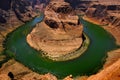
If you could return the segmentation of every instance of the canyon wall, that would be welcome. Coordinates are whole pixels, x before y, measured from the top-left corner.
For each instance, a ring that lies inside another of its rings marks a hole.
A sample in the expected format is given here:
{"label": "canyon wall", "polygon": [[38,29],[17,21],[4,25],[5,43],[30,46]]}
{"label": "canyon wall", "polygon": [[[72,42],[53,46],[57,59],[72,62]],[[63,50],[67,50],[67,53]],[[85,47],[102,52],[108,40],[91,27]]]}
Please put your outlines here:
{"label": "canyon wall", "polygon": [[[92,1],[81,1],[79,0],[75,6],[73,6],[75,9],[76,14],[83,15],[84,15],[84,19],[87,18],[89,18],[90,23],[91,21],[95,23],[98,22],[99,25],[103,25],[102,27],[104,28],[109,32],[115,37],[117,45],[118,44],[120,44],[120,37],[119,39],[120,33],[119,34],[120,28],[120,4],[119,0],[114,0],[116,1],[110,0],[109,2],[105,0],[101,1],[102,0],[94,1],[90,0]],[[73,4],[71,3],[74,3],[74,0],[64,0],[70,3],[72,6]],[[106,25],[107,27],[104,26]]]}
{"label": "canyon wall", "polygon": [[[42,9],[43,11],[43,8],[40,7],[42,7],[46,4],[48,4],[48,0],[28,0],[30,1],[24,0],[0,0],[0,49],[2,49],[2,44],[4,39],[7,34],[17,27],[25,22],[30,20],[31,19],[35,16],[37,16],[37,13]],[[112,34],[116,34],[116,33],[120,34],[120,15],[119,17],[120,6],[118,5],[111,5],[111,2],[109,5],[104,2],[104,4],[102,3],[98,4],[98,2],[89,1],[71,0],[64,0],[68,2],[69,2],[73,9],[76,9],[76,13],[72,12],[72,14],[77,14],[81,13],[85,15],[90,18],[95,19],[95,21],[99,21],[102,24],[112,26],[111,29],[110,27],[111,32],[116,31]],[[9,72],[13,72],[15,79],[22,80],[32,79],[33,80],[37,79],[46,80],[46,79],[51,80],[57,80],[56,77],[52,76],[51,74],[41,75],[34,73],[24,66],[17,62],[13,60],[12,61],[8,61],[8,63],[5,63],[0,70],[0,79],[3,79],[10,80],[10,78],[8,75]],[[108,60],[104,66],[103,70],[102,70],[96,75],[90,76],[88,79],[89,80],[119,80],[120,78],[119,71],[120,73],[120,56],[117,56],[120,54],[120,50],[115,50],[110,54],[108,53],[109,55],[107,59]],[[44,19],[44,23],[41,23],[47,26],[47,30],[48,28],[50,29],[48,32],[52,29],[55,31],[58,29],[60,29],[64,31],[67,31],[71,29],[73,29],[69,27],[71,25],[76,25],[77,23],[77,21],[75,20],[71,20],[71,21],[67,18],[64,20],[55,16],[55,15],[57,11],[58,12],[61,12],[60,13],[59,17],[62,13],[66,13],[66,9],[69,13],[70,12],[72,11],[71,7],[67,7],[65,10],[61,11],[63,9],[61,8],[59,9],[53,6],[53,8],[55,12],[54,13],[52,9],[53,15],[51,14],[53,16],[55,17],[51,18],[50,17],[49,15]],[[73,80],[70,75],[64,80]],[[69,25],[68,28],[66,26],[65,29],[62,25],[64,24],[59,21],[65,22],[64,25]],[[77,80],[87,80],[87,77],[85,78],[84,76],[84,79],[80,78],[75,79]],[[46,15],[51,12],[51,11],[44,13],[46,14]],[[36,27],[39,27],[40,24],[39,23]],[[41,2],[45,2],[45,4],[41,4],[43,3]],[[25,7],[20,7],[21,5]],[[65,16],[65,14],[63,18],[67,17]],[[53,27],[49,25],[54,25]],[[119,4],[119,1],[116,3]],[[45,36],[47,35],[43,35],[43,37]],[[120,37],[119,35],[116,37]],[[51,37],[50,35],[47,39],[50,37]],[[49,6],[48,8],[45,9],[49,9]],[[47,34],[51,34],[51,31],[50,33]],[[17,8],[14,8],[15,6]],[[77,19],[77,17],[74,18]],[[36,28],[37,31],[38,28]],[[45,42],[44,39],[43,42]],[[112,58],[112,59],[109,58],[113,57]],[[35,10],[36,12],[33,11]],[[68,23],[71,22],[73,23]],[[61,35],[61,30],[60,33]],[[12,7],[13,5],[14,7]],[[75,33],[74,31],[73,33]],[[45,32],[44,34],[46,34]],[[77,34],[76,36],[78,36]],[[109,1],[110,3],[110,0]],[[34,1],[36,2],[33,2]],[[39,5],[40,4],[42,5]],[[82,29],[81,30],[82,32]]]}
{"label": "canyon wall", "polygon": [[47,5],[49,1],[50,0],[8,0],[10,1],[6,0],[0,0],[0,53],[3,49],[3,46],[2,45],[5,38],[7,34],[15,29],[26,22],[29,21],[40,14],[40,12],[43,12],[45,7],[45,5]]}
{"label": "canyon wall", "polygon": [[[89,1],[85,1],[85,2],[79,0],[77,4],[78,5],[72,6],[75,7],[76,13],[77,14],[84,15],[84,19],[101,26],[102,27],[107,31],[113,35],[116,40],[116,42],[119,46],[120,44],[120,1],[118,0],[111,0],[107,1],[107,0]],[[82,77],[75,79],[78,80],[76,79],[85,80],[119,80],[120,78],[120,72],[119,74],[120,70],[120,49],[115,50],[110,52],[108,52],[108,58],[107,58],[103,68],[101,71],[94,75],[87,78],[88,77]],[[70,3],[72,5],[73,2],[74,4],[74,0],[64,0]]]}
{"label": "canyon wall", "polygon": [[[65,0],[65,1],[70,3],[72,5],[75,3],[77,5],[72,6],[73,7],[75,8],[76,12],[79,11],[78,14],[81,14],[82,11],[87,17],[95,18],[95,19],[100,21],[100,22],[104,24],[108,24],[112,25],[116,27],[120,26],[120,13],[119,15],[120,11],[120,4],[119,0],[114,1],[112,0],[108,1],[104,0],[101,1],[101,0],[96,1],[98,0],[94,1],[90,0],[88,1],[76,0],[78,1],[70,0]],[[116,3],[118,4],[113,4]]]}

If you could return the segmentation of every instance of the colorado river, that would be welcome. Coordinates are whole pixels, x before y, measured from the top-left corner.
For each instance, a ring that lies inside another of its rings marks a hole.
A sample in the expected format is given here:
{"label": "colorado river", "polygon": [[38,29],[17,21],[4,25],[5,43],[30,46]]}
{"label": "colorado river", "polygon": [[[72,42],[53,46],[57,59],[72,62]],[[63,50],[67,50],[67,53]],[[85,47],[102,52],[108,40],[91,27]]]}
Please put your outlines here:
{"label": "colorado river", "polygon": [[82,20],[82,24],[84,25],[84,31],[90,39],[90,44],[87,50],[79,57],[75,59],[67,61],[62,61],[60,62],[56,61],[56,62],[45,58],[41,56],[39,52],[34,49],[30,47],[26,41],[26,38],[27,34],[31,32],[31,31],[37,23],[42,21],[43,17],[43,15],[39,17],[37,17],[31,21],[21,26],[14,31],[12,33],[8,34],[8,36],[5,43],[4,48],[5,46],[5,51],[4,51],[8,56],[13,57],[18,61],[20,62],[34,71],[35,71],[41,74],[48,73],[48,72],[53,74],[60,78],[62,78],[68,75],[72,74],[73,76],[84,75],[89,75],[94,73],[99,70],[102,66],[106,56],[107,56],[107,52],[111,50],[116,48],[117,47],[115,43],[115,39],[106,31],[102,28],[97,25],[90,23],[86,21]]}

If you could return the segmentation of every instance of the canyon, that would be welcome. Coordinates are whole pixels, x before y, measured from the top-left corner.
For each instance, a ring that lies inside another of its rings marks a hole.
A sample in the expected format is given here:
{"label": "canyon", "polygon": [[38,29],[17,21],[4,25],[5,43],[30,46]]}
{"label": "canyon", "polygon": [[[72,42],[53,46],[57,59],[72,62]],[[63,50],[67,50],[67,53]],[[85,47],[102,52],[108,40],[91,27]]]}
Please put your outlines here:
{"label": "canyon", "polygon": [[[64,52],[62,48],[60,46],[64,47],[69,46],[74,46],[64,53],[61,54],[64,54],[73,51],[80,47],[82,43],[82,32],[83,28],[81,24],[82,23],[78,23],[78,17],[74,15],[77,14],[84,15],[83,17],[84,19],[96,24],[100,25],[106,30],[114,36],[117,44],[120,44],[120,14],[119,16],[120,11],[120,7],[119,5],[114,5],[110,3],[103,2],[85,1],[75,0],[77,1],[71,0],[65,0],[66,2],[63,2],[64,0],[59,0],[61,1],[56,2],[56,0],[52,0],[53,2],[45,8],[44,7],[45,13],[44,11],[45,17],[42,23],[38,23],[31,33],[28,35],[27,40],[29,39],[31,41],[28,41],[31,46],[38,50],[44,49],[43,50],[43,51],[50,52],[51,49],[53,51],[48,55],[53,55],[53,53],[58,53],[57,47],[59,47],[60,51],[60,52]],[[39,15],[38,13],[34,11],[35,9],[39,11],[43,10],[44,5],[48,4],[49,1],[43,0],[43,4],[39,2],[32,2],[33,0],[28,1],[26,0],[21,0],[17,2],[18,1],[10,0],[13,2],[12,3],[7,1],[8,0],[3,0],[8,2],[8,4],[4,3],[9,6],[7,8],[2,6],[2,4],[0,6],[0,47],[1,51],[3,50],[3,46],[2,45],[5,38],[7,34],[15,29],[20,25],[25,23],[26,22]],[[108,56],[102,70],[101,69],[98,73],[91,76],[90,77],[86,76],[81,77],[77,77],[76,80],[119,80],[120,78],[120,49],[119,49],[108,52]],[[10,80],[10,78],[8,75],[9,72],[12,72],[17,80],[31,80],[29,79],[36,80],[40,80],[38,79],[44,80],[48,79],[49,80],[57,80],[57,78],[51,74],[49,74],[41,75],[34,72],[33,72],[18,62],[14,60],[10,60],[1,67],[0,72],[0,78],[4,80],[3,76],[5,76],[6,80]],[[71,75],[67,77],[63,80],[73,80],[72,76]],[[49,50],[47,44],[53,45],[52,49],[49,46]],[[21,9],[20,5],[24,6],[21,11]],[[119,2],[114,2],[114,3],[120,4]],[[44,48],[40,46],[43,45],[44,43]],[[59,8],[58,7],[62,5],[63,6]],[[68,43],[72,41],[72,44]],[[38,47],[36,43],[39,43]],[[67,6],[70,4],[72,6]],[[44,1],[45,1],[46,4],[44,4]],[[63,4],[64,4],[66,5],[64,7]],[[5,58],[2,55],[1,57]],[[56,5],[60,4],[59,5],[59,6]],[[41,32],[38,31],[41,30]],[[60,44],[57,43],[60,42]],[[58,44],[57,45],[57,46],[54,45]],[[2,3],[4,2],[0,2],[1,3]],[[65,3],[68,2],[70,3]],[[16,7],[18,8],[13,8]],[[55,26],[50,26],[53,25]],[[65,39],[66,41],[63,40]],[[37,42],[32,42],[35,41]],[[40,47],[38,48],[39,45]],[[61,55],[56,55],[59,56]]]}
{"label": "canyon", "polygon": [[[119,46],[120,44],[120,36],[119,38],[120,34],[120,17],[119,12],[120,14],[120,8],[119,4],[120,4],[118,1],[114,1],[113,3],[109,3],[113,1],[112,0],[108,2],[103,1],[102,3],[102,1],[98,2],[87,2],[82,5],[77,6],[76,8],[76,10],[77,8],[76,13],[78,9],[78,13],[79,12],[81,11],[85,16],[83,18],[88,21],[89,21],[98,25],[100,25],[111,34],[113,35],[116,40],[116,42]],[[104,66],[103,70],[102,70],[96,74],[85,79],[86,80],[111,80],[115,79],[113,80],[119,80],[120,78],[119,76],[120,72],[119,74],[120,69],[119,71],[120,66],[119,62],[120,56],[120,50],[118,49],[110,52],[108,52],[108,58],[106,60],[106,64],[105,62]],[[110,71],[113,70],[115,71]]]}

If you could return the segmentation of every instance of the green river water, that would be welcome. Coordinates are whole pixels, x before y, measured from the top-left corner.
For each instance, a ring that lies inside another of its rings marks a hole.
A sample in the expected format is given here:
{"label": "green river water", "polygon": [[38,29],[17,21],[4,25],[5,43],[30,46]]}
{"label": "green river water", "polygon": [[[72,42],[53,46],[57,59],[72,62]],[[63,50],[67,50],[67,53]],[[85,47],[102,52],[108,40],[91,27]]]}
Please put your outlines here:
{"label": "green river water", "polygon": [[68,75],[72,74],[73,76],[74,77],[80,75],[90,75],[98,71],[102,66],[104,62],[107,55],[108,50],[109,51],[117,48],[117,46],[115,43],[115,39],[107,32],[102,28],[97,25],[91,23],[86,21],[82,20],[81,21],[84,26],[84,32],[86,33],[90,40],[90,43],[88,49],[79,57],[75,59],[67,61],[53,61],[45,58],[41,56],[40,52],[39,52],[34,49],[30,47],[26,41],[26,38],[27,34],[31,32],[31,31],[38,22],[41,22],[44,17],[42,14],[40,17],[37,17],[29,22],[21,26],[14,31],[12,33],[8,34],[8,36],[5,42],[5,46],[4,44],[5,49],[4,53],[8,56],[10,57],[14,57],[16,60],[20,62],[34,71],[35,71],[41,74],[48,73],[48,72],[53,74],[57,76],[58,78],[62,78]]}

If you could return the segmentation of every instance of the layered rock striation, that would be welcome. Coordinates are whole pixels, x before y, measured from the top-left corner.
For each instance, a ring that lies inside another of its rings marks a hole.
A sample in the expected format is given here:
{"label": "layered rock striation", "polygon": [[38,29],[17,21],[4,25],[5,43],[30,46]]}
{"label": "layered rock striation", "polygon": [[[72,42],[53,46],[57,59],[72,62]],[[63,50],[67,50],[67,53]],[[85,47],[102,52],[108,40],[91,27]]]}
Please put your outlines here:
{"label": "layered rock striation", "polygon": [[108,27],[102,26],[115,37],[117,44],[120,44],[120,40],[119,35],[120,37],[120,31],[119,33],[120,29],[120,13],[119,15],[120,11],[120,6],[118,5],[102,5],[104,4],[98,5],[95,4],[89,8],[86,12],[86,16],[89,18],[91,18],[98,21],[100,24],[105,25]]}
{"label": "layered rock striation", "polygon": [[[76,10],[80,11],[77,13],[79,14],[83,13],[88,17],[95,18],[96,20],[101,22],[101,24],[109,24],[115,26],[115,27],[120,26],[120,22],[119,24],[120,20],[119,22],[120,17],[119,12],[120,14],[120,4],[119,0],[114,1],[112,0],[109,1],[109,2],[106,0],[90,1],[92,0],[88,1],[79,1],[81,0],[77,1],[79,0],[75,1],[77,2],[76,5],[75,5],[71,7],[74,7],[75,6],[75,10]],[[74,3],[76,2],[73,0],[65,0],[65,1],[70,3],[72,6],[73,4]],[[81,10],[81,13],[78,13],[80,12]]]}
{"label": "layered rock striation", "polygon": [[79,48],[80,48],[83,40],[82,39],[82,34],[83,28],[81,24],[79,22],[79,18],[78,18],[73,11],[72,7],[67,3],[62,0],[61,1],[53,0],[52,0],[46,8],[44,14],[45,14],[45,18],[44,18],[43,22],[40,23],[36,25],[36,26],[33,30],[27,37],[27,42],[34,48],[38,50],[42,50],[45,55],[54,60],[55,59],[57,59],[59,57],[64,57],[65,55],[69,55],[69,53],[71,53],[75,51]]}

